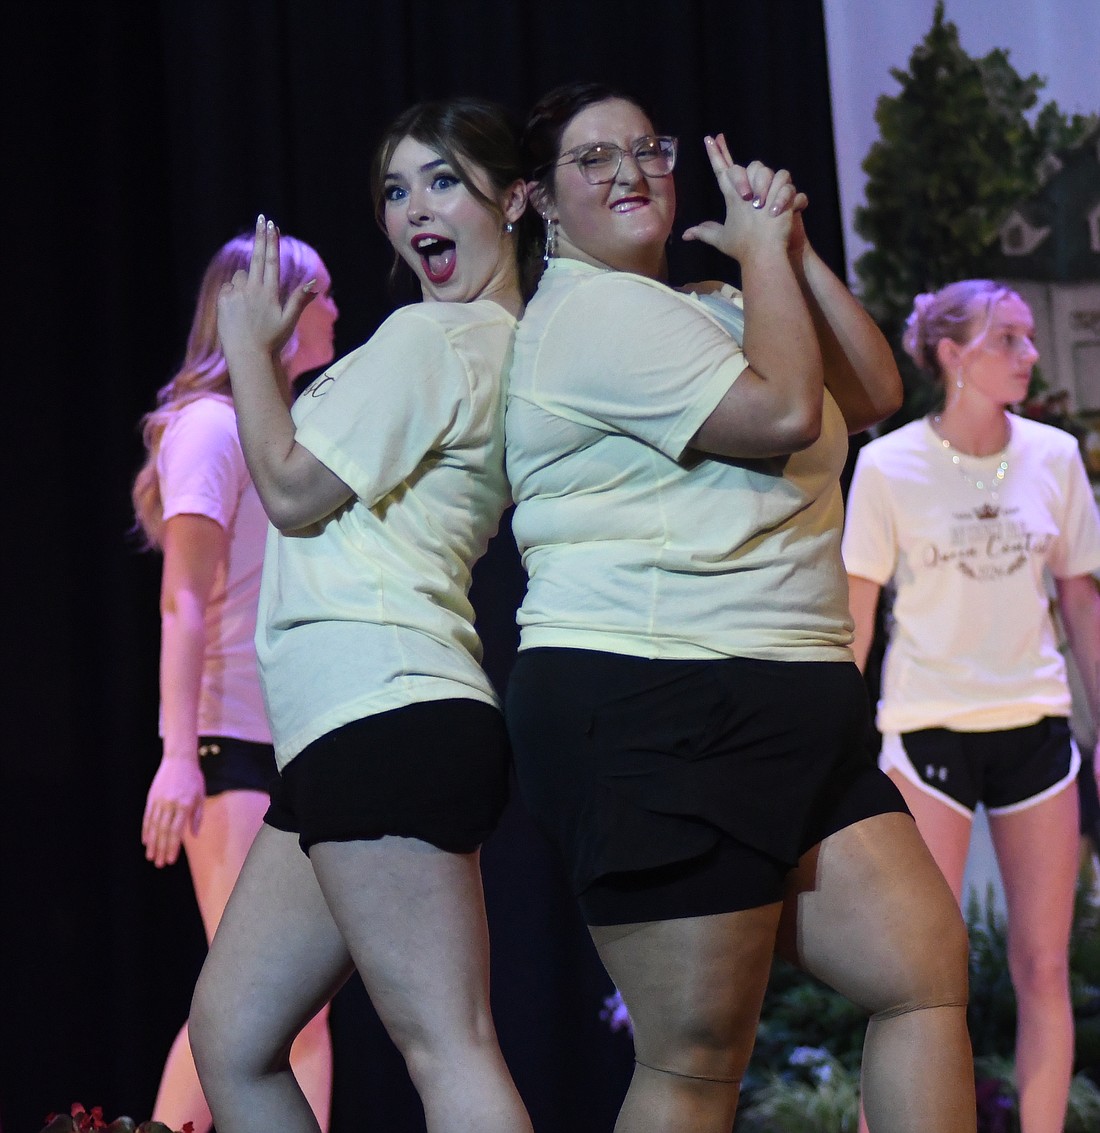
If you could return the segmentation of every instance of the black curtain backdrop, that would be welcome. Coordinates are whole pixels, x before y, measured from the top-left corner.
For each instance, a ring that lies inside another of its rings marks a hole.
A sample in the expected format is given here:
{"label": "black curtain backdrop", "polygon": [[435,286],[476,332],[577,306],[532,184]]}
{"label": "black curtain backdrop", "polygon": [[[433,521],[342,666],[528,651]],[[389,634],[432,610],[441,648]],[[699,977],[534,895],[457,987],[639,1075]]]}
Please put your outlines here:
{"label": "black curtain backdrop", "polygon": [[[73,1100],[146,1119],[169,1044],[183,1017],[206,948],[184,864],[159,873],[143,860],[138,831],[146,788],[157,762],[158,561],[130,539],[129,483],[142,458],[136,422],[179,361],[199,276],[213,249],[263,212],[319,249],[336,281],[339,354],[363,341],[393,305],[385,284],[390,254],[372,219],[366,180],[371,149],[384,123],[413,100],[456,92],[497,97],[520,113],[550,85],[577,78],[606,79],[642,96],[682,145],[679,229],[721,210],[700,142],[705,132],[726,131],[735,156],[788,166],[811,200],[807,221],[813,243],[838,271],[843,263],[830,120],[823,17],[819,0],[654,0],[631,6],[586,0],[531,4],[507,0],[446,3],[226,0],[73,4],[44,1],[10,6],[5,16],[3,82],[5,402],[2,472],[5,544],[1,877],[4,949],[0,993],[0,1112],[4,1133],[33,1133]],[[540,1132],[609,1131],[631,1071],[631,1042],[599,1018],[610,990],[551,854],[516,801],[483,853],[493,948],[493,999],[502,1045]],[[354,981],[337,999],[333,1023],[337,1052],[333,1131],[423,1129],[413,1091],[362,990]],[[515,648],[513,615],[524,581],[507,528],[476,572],[475,596],[490,674],[503,686]],[[702,247],[672,247],[673,276],[736,278],[735,267]]]}

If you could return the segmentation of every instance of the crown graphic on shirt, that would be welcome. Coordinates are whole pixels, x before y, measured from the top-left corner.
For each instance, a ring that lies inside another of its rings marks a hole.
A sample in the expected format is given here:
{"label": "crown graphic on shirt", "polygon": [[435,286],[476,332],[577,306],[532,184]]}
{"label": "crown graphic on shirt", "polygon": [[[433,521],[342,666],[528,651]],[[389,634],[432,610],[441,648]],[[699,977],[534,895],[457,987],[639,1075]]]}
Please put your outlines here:
{"label": "crown graphic on shirt", "polygon": [[987,520],[996,519],[1000,513],[1000,508],[992,505],[988,503],[984,503],[980,508],[975,509],[975,517],[980,520]]}

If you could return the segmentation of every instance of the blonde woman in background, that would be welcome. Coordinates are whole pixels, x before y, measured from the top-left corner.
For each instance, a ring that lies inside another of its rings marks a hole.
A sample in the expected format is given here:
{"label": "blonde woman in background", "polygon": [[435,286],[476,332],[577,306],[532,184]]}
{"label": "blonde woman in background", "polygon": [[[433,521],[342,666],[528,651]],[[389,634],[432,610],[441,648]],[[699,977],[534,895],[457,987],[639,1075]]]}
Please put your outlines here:
{"label": "blonde woman in background", "polygon": [[1080,847],[1077,780],[1080,759],[1069,729],[1070,691],[1050,612],[1046,576],[1053,577],[1058,605],[1093,718],[1100,712],[1100,599],[1092,573],[1100,567],[1100,522],[1075,437],[1062,430],[1014,415],[1008,407],[1025,399],[1036,359],[1032,313],[1018,294],[990,280],[963,280],[916,299],[903,344],[920,367],[944,384],[944,408],[867,444],[859,456],[849,497],[843,552],[849,577],[857,664],[865,666],[881,587],[890,583],[895,593],[877,722],[883,737],[880,765],[900,788],[934,856],[960,902],[975,807],[984,803],[1006,894],[1010,972],[1017,999],[1016,1069],[1022,1133],[1062,1131],[1074,1058],[1074,1029],[1068,980],[1068,949]]}
{"label": "blonde woman in background", "polygon": [[[141,832],[147,859],[160,868],[174,863],[184,847],[207,940],[211,941],[229,895],[269,803],[269,790],[276,773],[270,733],[260,692],[253,639],[267,521],[246,467],[238,438],[227,368],[217,335],[216,304],[220,288],[251,261],[253,235],[232,238],[214,256],[203,275],[183,363],[174,377],[158,392],[157,407],[142,420],[147,458],[135,481],[132,494],[137,521],[149,547],[162,551],[160,706],[161,761],[148,793]],[[281,382],[288,401],[291,382],[300,374],[328,363],[333,358],[333,328],[338,314],[325,265],[309,245],[285,236],[281,246],[283,288],[286,294],[316,277],[319,291],[282,354]],[[170,1049],[152,1115],[175,1130],[191,1120],[197,1133],[211,1128],[211,1115],[196,1073],[185,1024]],[[325,1008],[299,1036],[293,1056],[298,1075],[322,1129],[328,1126],[333,1062]]]}

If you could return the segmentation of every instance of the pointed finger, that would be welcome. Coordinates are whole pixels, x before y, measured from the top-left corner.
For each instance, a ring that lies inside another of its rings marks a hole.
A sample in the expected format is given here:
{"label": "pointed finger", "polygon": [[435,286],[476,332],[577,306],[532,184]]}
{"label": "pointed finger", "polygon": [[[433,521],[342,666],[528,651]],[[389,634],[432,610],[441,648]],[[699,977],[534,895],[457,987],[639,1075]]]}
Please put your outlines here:
{"label": "pointed finger", "polygon": [[267,235],[264,268],[264,285],[270,289],[278,290],[280,271],[279,242],[279,228],[269,219],[266,223]]}
{"label": "pointed finger", "polygon": [[262,283],[267,241],[267,223],[264,215],[260,214],[257,218],[254,236],[254,240],[248,273],[248,278]]}

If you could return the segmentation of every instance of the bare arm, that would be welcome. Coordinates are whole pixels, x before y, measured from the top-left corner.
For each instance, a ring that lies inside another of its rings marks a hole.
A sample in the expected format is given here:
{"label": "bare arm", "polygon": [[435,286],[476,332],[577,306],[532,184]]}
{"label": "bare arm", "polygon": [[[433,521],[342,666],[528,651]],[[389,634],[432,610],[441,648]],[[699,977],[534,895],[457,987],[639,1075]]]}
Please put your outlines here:
{"label": "bare arm", "polygon": [[1096,757],[1094,768],[1100,789],[1100,590],[1096,581],[1089,574],[1055,581],[1059,607],[1068,642],[1078,669],[1091,717],[1098,734]]}
{"label": "bare arm", "polygon": [[849,609],[854,622],[854,636],[851,648],[860,671],[864,673],[874,634],[875,621],[881,589],[879,584],[862,577],[849,574],[848,578],[849,590]]}
{"label": "bare arm", "polygon": [[723,136],[707,140],[708,156],[726,202],[725,223],[705,222],[685,231],[684,238],[709,244],[741,263],[745,313],[744,352],[749,364],[693,438],[692,447],[718,455],[749,458],[783,455],[808,447],[820,436],[824,382],[821,353],[810,311],[788,253],[793,214],[806,200],[795,191],[785,170],[776,174],[756,161],[746,169],[733,163]]}
{"label": "bare arm", "polygon": [[825,384],[841,409],[850,434],[857,433],[881,421],[898,410],[902,404],[903,390],[900,376],[894,357],[882,332],[842,282],[821,259],[806,240],[801,214],[793,216],[791,251],[793,266],[812,317],[823,360]]}
{"label": "bare arm", "polygon": [[142,839],[147,858],[159,867],[176,862],[186,827],[198,834],[205,798],[205,788],[198,755],[198,711],[205,646],[205,614],[216,579],[225,569],[228,543],[226,533],[216,521],[205,516],[188,514],[171,517],[165,525],[163,537],[164,558],[161,593],[161,619],[160,690],[163,719],[163,745],[161,762],[148,792],[142,827]]}
{"label": "bare arm", "polygon": [[229,368],[241,444],[252,479],[271,522],[281,531],[296,530],[329,515],[354,494],[346,484],[297,441],[278,355],[291,333],[303,308],[314,298],[308,283],[293,293],[283,308],[279,299],[279,234],[274,225],[259,218],[249,272],[238,271],[218,299],[218,331]]}

